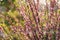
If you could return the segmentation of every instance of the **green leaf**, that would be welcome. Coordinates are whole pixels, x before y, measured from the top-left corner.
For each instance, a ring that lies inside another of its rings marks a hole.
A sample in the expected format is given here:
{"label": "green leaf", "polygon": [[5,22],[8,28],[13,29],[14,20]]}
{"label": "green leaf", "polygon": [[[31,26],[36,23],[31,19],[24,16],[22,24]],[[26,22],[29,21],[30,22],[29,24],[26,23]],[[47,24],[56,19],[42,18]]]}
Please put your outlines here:
{"label": "green leaf", "polygon": [[10,25],[6,19],[4,22],[7,26],[11,26]]}
{"label": "green leaf", "polygon": [[12,2],[15,2],[15,0],[12,0]]}

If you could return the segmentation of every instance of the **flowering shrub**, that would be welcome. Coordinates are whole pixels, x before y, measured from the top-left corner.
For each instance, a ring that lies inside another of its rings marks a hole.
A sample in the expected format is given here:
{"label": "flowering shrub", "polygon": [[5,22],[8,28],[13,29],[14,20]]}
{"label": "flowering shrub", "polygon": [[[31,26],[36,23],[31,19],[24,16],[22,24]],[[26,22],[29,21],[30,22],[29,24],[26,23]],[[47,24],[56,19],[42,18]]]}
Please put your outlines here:
{"label": "flowering shrub", "polygon": [[[44,0],[46,1],[38,0],[1,0],[0,2],[0,6],[3,8],[0,8],[1,9],[0,12],[0,28],[1,26],[0,31],[0,35],[1,33],[0,38],[2,40],[60,40],[60,10],[59,6],[60,4],[58,0]],[[42,3],[43,2],[45,3]],[[2,10],[3,9],[5,10]]]}

